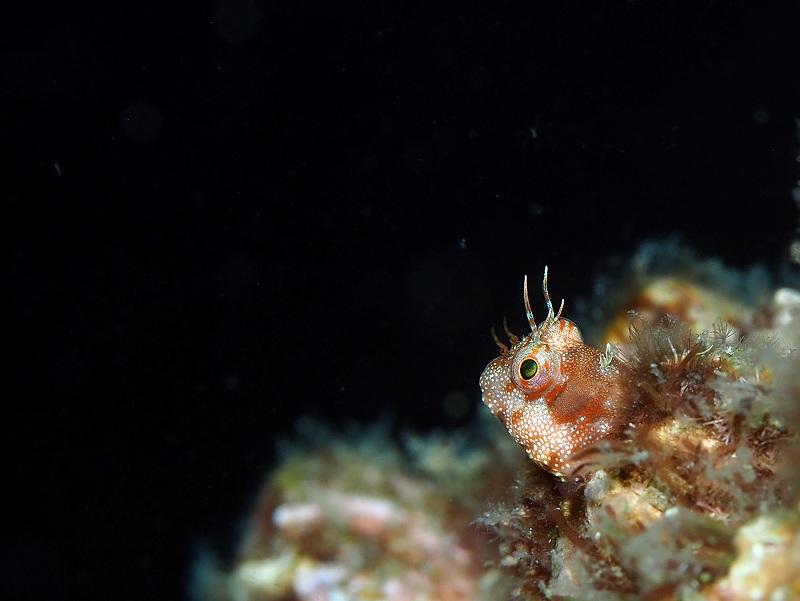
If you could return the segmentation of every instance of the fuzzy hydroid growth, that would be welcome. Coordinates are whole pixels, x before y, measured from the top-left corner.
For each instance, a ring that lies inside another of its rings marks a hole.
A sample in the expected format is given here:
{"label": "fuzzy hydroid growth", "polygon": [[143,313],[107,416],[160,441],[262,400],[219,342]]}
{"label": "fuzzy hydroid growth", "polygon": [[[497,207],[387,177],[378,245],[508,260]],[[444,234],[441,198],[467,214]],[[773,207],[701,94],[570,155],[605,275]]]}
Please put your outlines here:
{"label": "fuzzy hydroid growth", "polygon": [[[484,515],[484,522],[500,533],[503,561],[519,576],[518,598],[671,599],[698,598],[729,599],[791,598],[800,588],[800,556],[787,560],[792,569],[777,578],[767,566],[764,578],[779,596],[763,597],[742,578],[736,579],[744,552],[740,531],[756,519],[786,524],[786,530],[797,531],[797,479],[784,469],[786,458],[796,453],[797,408],[800,398],[800,372],[794,350],[780,339],[797,338],[800,327],[798,294],[783,290],[776,295],[771,306],[739,317],[737,328],[749,330],[747,339],[734,336],[730,327],[720,321],[709,331],[698,333],[677,316],[631,313],[628,318],[629,335],[614,357],[621,383],[613,388],[617,420],[607,433],[559,458],[559,465],[570,465],[569,473],[540,460],[536,462],[561,478],[545,483],[546,475],[532,465],[519,480],[509,501]],[[525,399],[552,411],[558,399]],[[484,400],[494,411],[499,401],[484,389]],[[500,414],[515,439],[524,443],[526,439]],[[581,425],[593,419],[591,413],[572,416]],[[509,354],[524,352],[525,341],[516,343]],[[533,331],[538,345],[545,338]],[[520,361],[507,361],[510,370]],[[516,374],[509,372],[509,384]]]}

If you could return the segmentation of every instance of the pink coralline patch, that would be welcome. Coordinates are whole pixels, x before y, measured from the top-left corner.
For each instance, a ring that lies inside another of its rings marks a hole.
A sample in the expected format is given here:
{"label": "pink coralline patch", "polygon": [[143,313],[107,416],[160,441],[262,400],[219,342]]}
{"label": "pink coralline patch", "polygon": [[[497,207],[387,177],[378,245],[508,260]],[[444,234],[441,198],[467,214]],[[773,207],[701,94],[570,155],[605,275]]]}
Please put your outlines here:
{"label": "pink coralline patch", "polygon": [[343,495],[334,501],[338,510],[344,515],[347,526],[355,533],[370,538],[377,538],[385,534],[394,526],[408,520],[405,512],[394,503],[385,499],[346,495]]}
{"label": "pink coralline patch", "polygon": [[273,524],[281,531],[291,536],[308,533],[321,526],[324,521],[324,515],[321,509],[318,505],[311,503],[299,503],[295,504],[285,504],[277,508],[272,515]]}

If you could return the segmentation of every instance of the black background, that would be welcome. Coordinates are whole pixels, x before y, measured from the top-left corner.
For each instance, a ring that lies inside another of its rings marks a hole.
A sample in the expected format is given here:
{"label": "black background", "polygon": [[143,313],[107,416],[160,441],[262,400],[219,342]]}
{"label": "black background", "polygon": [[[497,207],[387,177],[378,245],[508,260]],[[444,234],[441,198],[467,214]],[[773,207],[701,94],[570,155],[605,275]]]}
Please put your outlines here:
{"label": "black background", "polygon": [[[630,254],[642,240],[679,232],[704,256],[717,256],[738,267],[760,261],[774,268],[785,255],[797,222],[791,192],[798,178],[795,120],[800,114],[800,26],[791,6],[748,3],[353,1],[223,1],[190,3],[25,4],[25,14],[5,19],[0,53],[0,116],[5,373],[3,497],[9,502],[0,550],[7,592],[38,598],[182,598],[195,543],[205,540],[229,552],[260,480],[274,461],[274,444],[307,414],[337,424],[390,417],[397,427],[421,431],[469,423],[480,404],[477,377],[496,351],[488,331],[508,314],[512,329],[522,330],[521,276],[550,266],[552,296],[570,300],[589,293],[598,261],[613,254]],[[468,396],[471,411],[453,418],[442,401],[452,392]]]}

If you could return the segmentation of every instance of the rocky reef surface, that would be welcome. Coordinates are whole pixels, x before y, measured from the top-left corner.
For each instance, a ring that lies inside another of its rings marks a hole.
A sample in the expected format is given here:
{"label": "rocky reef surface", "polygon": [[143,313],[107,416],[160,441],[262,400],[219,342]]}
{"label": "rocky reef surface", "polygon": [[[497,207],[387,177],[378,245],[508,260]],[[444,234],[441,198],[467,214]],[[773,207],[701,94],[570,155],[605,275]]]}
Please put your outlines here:
{"label": "rocky reef surface", "polygon": [[[773,289],[758,270],[743,274],[711,262],[697,262],[689,251],[645,245],[621,272],[592,336],[598,345],[610,341],[629,367],[636,397],[622,438],[602,442],[572,458],[580,467],[575,478],[560,480],[531,463],[489,412],[472,430],[410,438],[394,444],[380,427],[340,437],[303,423],[299,438],[264,485],[236,557],[223,567],[204,555],[197,560],[190,586],[196,601],[229,600],[482,600],[521,599],[644,600],[690,599],[779,601],[800,598],[800,455],[796,435],[800,419],[800,293],[792,287]],[[658,264],[667,252],[681,260]]]}

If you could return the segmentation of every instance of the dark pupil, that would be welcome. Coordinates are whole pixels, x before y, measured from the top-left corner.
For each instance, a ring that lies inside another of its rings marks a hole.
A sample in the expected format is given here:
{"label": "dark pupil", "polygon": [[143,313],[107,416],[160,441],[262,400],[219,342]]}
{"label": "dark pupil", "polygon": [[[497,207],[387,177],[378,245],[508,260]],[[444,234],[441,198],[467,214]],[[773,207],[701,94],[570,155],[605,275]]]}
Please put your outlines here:
{"label": "dark pupil", "polygon": [[529,380],[535,376],[538,371],[538,365],[536,361],[531,359],[526,359],[521,363],[520,367],[520,371],[521,377],[525,380]]}

